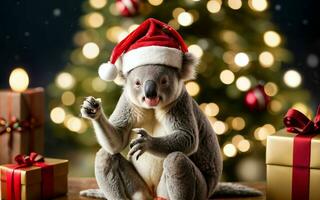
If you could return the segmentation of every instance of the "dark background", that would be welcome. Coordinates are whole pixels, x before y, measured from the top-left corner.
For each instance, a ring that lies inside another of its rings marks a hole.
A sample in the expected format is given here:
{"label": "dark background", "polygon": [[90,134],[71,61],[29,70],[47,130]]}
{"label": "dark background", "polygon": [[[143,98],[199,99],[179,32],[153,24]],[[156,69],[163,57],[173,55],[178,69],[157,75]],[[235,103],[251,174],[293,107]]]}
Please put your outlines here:
{"label": "dark background", "polygon": [[[68,53],[73,49],[72,38],[75,32],[80,28],[78,22],[82,12],[81,5],[83,1],[77,0],[53,0],[49,1],[25,0],[1,0],[0,13],[0,88],[7,88],[9,75],[12,69],[18,66],[22,66],[26,68],[31,78],[30,87],[39,86],[46,87],[54,78],[56,73],[63,69],[69,58]],[[293,63],[286,67],[295,68],[301,72],[304,78],[305,87],[310,90],[315,104],[320,100],[320,76],[319,59],[320,49],[319,8],[316,1],[308,0],[274,0],[269,3],[269,11],[271,11],[273,22],[277,24],[280,30],[285,37],[286,47],[293,52],[294,56]]]}

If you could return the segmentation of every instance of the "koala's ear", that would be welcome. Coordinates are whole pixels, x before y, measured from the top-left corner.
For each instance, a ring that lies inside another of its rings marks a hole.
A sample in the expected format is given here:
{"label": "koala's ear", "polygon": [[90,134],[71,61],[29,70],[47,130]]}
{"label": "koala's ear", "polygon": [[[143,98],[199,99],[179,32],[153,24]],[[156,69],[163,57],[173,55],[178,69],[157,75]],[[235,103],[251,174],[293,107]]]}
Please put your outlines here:
{"label": "koala's ear", "polygon": [[122,86],[125,84],[126,78],[122,71],[118,71],[118,74],[115,80],[114,81],[117,85]]}
{"label": "koala's ear", "polygon": [[180,70],[180,78],[184,80],[185,81],[191,80],[196,78],[196,68],[199,63],[199,59],[195,57],[192,53],[188,52],[183,55],[183,61],[182,66]]}

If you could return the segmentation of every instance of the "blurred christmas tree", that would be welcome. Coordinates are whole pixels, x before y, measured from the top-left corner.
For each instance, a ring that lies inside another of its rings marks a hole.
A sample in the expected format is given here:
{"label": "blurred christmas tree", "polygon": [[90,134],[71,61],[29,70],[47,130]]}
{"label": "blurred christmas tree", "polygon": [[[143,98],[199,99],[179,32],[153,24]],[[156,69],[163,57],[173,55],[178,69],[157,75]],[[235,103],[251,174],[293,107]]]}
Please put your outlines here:
{"label": "blurred christmas tree", "polygon": [[[180,32],[189,47],[189,51],[201,58],[197,80],[186,83],[187,90],[198,102],[201,108],[212,123],[213,128],[218,135],[224,157],[224,179],[229,180],[246,180],[263,178],[264,153],[266,137],[282,126],[282,118],[286,110],[292,106],[305,113],[311,114],[310,110],[306,104],[309,97],[307,93],[299,88],[302,79],[299,73],[293,70],[283,71],[280,66],[290,61],[290,53],[283,48],[284,38],[277,32],[277,28],[272,24],[267,9],[269,3],[265,0],[230,0],[226,1],[216,0],[205,1],[201,0],[151,0],[139,2],[135,0],[89,0],[84,3],[83,8],[86,14],[79,20],[84,29],[75,34],[74,41],[76,47],[70,56],[70,62],[66,67],[64,71],[58,74],[54,83],[49,86],[51,120],[55,123],[54,130],[56,136],[80,146],[97,147],[96,140],[88,123],[78,117],[80,105],[84,97],[90,95],[102,98],[105,110],[108,115],[112,113],[122,89],[113,82],[105,82],[98,78],[97,70],[99,65],[108,60],[111,51],[116,43],[122,39],[139,24],[147,18],[152,17],[168,23]],[[70,134],[71,131],[80,134]],[[136,13],[138,7],[140,12]]]}

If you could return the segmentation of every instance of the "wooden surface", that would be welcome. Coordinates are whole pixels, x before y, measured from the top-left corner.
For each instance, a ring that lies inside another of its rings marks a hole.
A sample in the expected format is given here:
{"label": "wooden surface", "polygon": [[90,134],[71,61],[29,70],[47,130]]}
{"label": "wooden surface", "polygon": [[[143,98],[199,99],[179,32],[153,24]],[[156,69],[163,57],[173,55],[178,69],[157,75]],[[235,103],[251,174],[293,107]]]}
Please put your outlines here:
{"label": "wooden surface", "polygon": [[[92,178],[69,178],[69,191],[67,196],[56,198],[56,200],[75,200],[77,199],[90,200],[90,198],[80,197],[79,195],[79,191],[86,189],[98,188],[97,187],[96,181]],[[248,186],[253,187],[261,191],[265,194],[265,187],[265,183],[241,183]],[[265,195],[264,196],[253,198],[228,198],[224,200],[266,200]],[[219,200],[223,200],[224,199],[219,198]]]}

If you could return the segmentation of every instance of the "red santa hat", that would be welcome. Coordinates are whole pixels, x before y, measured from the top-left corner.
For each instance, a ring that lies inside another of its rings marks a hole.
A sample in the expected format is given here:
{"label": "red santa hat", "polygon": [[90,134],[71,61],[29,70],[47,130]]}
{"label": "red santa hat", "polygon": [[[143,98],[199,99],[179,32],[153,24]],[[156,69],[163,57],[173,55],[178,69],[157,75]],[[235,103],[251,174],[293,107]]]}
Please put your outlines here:
{"label": "red santa hat", "polygon": [[103,64],[99,68],[99,75],[101,79],[108,81],[115,80],[119,70],[126,74],[131,70],[142,65],[153,64],[161,64],[172,67],[181,68],[184,54],[189,51],[183,39],[177,31],[168,25],[162,22],[152,18],[150,18],[145,21],[118,44],[114,48],[109,61]]}

